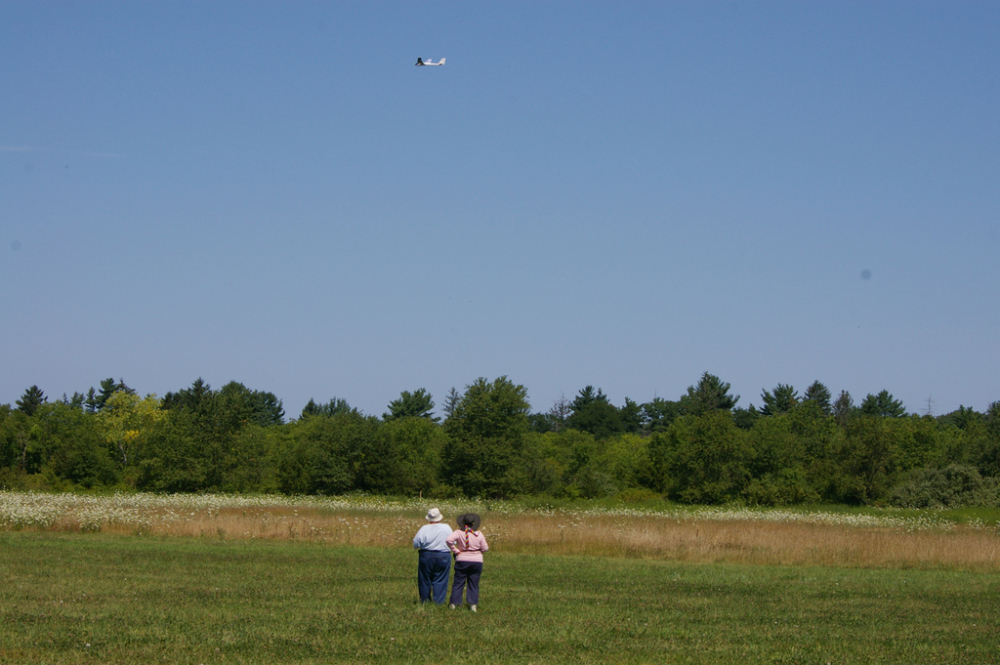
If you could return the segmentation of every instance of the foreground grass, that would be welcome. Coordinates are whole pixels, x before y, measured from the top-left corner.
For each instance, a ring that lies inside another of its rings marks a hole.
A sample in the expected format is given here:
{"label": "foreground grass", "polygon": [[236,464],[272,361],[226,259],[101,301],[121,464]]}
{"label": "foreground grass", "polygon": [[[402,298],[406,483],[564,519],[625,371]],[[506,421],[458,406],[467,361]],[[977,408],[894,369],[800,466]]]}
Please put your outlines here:
{"label": "foreground grass", "polygon": [[485,573],[480,613],[416,605],[415,554],[406,548],[349,547],[313,542],[134,537],[100,534],[0,532],[0,663],[167,663],[492,662],[823,663],[1000,663],[996,640],[1000,614],[1000,581],[993,574],[936,570],[882,570],[713,564],[609,558],[490,553]]}

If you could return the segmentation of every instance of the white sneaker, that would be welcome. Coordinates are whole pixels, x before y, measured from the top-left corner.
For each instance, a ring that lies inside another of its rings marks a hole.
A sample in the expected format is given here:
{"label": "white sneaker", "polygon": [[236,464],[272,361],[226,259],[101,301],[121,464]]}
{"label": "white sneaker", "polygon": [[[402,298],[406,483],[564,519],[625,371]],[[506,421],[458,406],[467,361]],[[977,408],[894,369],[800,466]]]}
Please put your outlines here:
{"label": "white sneaker", "polygon": [[477,605],[474,604],[470,606],[471,611],[473,612],[477,612]]}

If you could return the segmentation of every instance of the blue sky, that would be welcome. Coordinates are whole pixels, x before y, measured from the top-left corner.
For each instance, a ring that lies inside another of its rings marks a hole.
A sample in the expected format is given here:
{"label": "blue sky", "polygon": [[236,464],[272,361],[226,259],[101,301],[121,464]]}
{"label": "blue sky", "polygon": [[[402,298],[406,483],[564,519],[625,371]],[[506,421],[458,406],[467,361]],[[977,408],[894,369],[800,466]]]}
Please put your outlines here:
{"label": "blue sky", "polygon": [[[945,413],[963,405],[982,410],[1000,397],[1000,260],[1000,4],[985,2],[596,3],[16,2],[0,3],[0,278],[6,287],[0,329],[0,403],[12,403],[33,383],[54,398],[118,377],[143,394],[179,390],[200,377],[217,388],[232,380],[276,394],[294,418],[308,399],[340,398],[376,416],[403,390],[429,389],[440,406],[448,389],[504,374],[527,387],[534,411],[591,384],[617,403],[679,397],[706,370],[723,378],[746,407],[780,382],[803,390],[816,379],[855,398],[887,389],[911,411]],[[414,68],[416,57],[448,59],[445,67]]]}

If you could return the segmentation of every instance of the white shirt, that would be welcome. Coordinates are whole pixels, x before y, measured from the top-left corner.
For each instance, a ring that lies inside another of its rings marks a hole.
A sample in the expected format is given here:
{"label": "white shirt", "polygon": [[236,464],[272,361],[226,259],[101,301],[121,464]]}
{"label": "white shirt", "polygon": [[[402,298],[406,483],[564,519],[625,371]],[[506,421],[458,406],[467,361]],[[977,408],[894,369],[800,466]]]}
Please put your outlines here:
{"label": "white shirt", "polygon": [[440,552],[450,552],[450,549],[446,542],[448,538],[452,533],[452,528],[443,522],[438,522],[425,525],[419,529],[413,541],[413,545],[414,549]]}

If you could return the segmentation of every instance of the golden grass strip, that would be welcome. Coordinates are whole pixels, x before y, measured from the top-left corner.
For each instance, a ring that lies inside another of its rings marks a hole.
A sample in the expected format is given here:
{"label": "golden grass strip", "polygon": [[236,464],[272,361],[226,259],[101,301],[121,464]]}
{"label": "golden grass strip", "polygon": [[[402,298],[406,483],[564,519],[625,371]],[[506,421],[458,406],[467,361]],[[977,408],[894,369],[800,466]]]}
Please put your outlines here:
{"label": "golden grass strip", "polygon": [[[1000,536],[995,528],[959,525],[922,518],[911,520],[869,518],[837,522],[836,516],[739,509],[673,511],[665,514],[637,511],[515,511],[508,503],[495,512],[475,501],[466,506],[440,504],[448,519],[467,509],[483,513],[483,529],[494,551],[529,554],[579,555],[769,565],[805,565],[873,568],[940,568],[1000,571]],[[342,499],[218,497],[135,495],[96,497],[0,492],[0,527],[5,528],[236,539],[300,539],[339,545],[409,548],[428,502],[400,503]]]}

